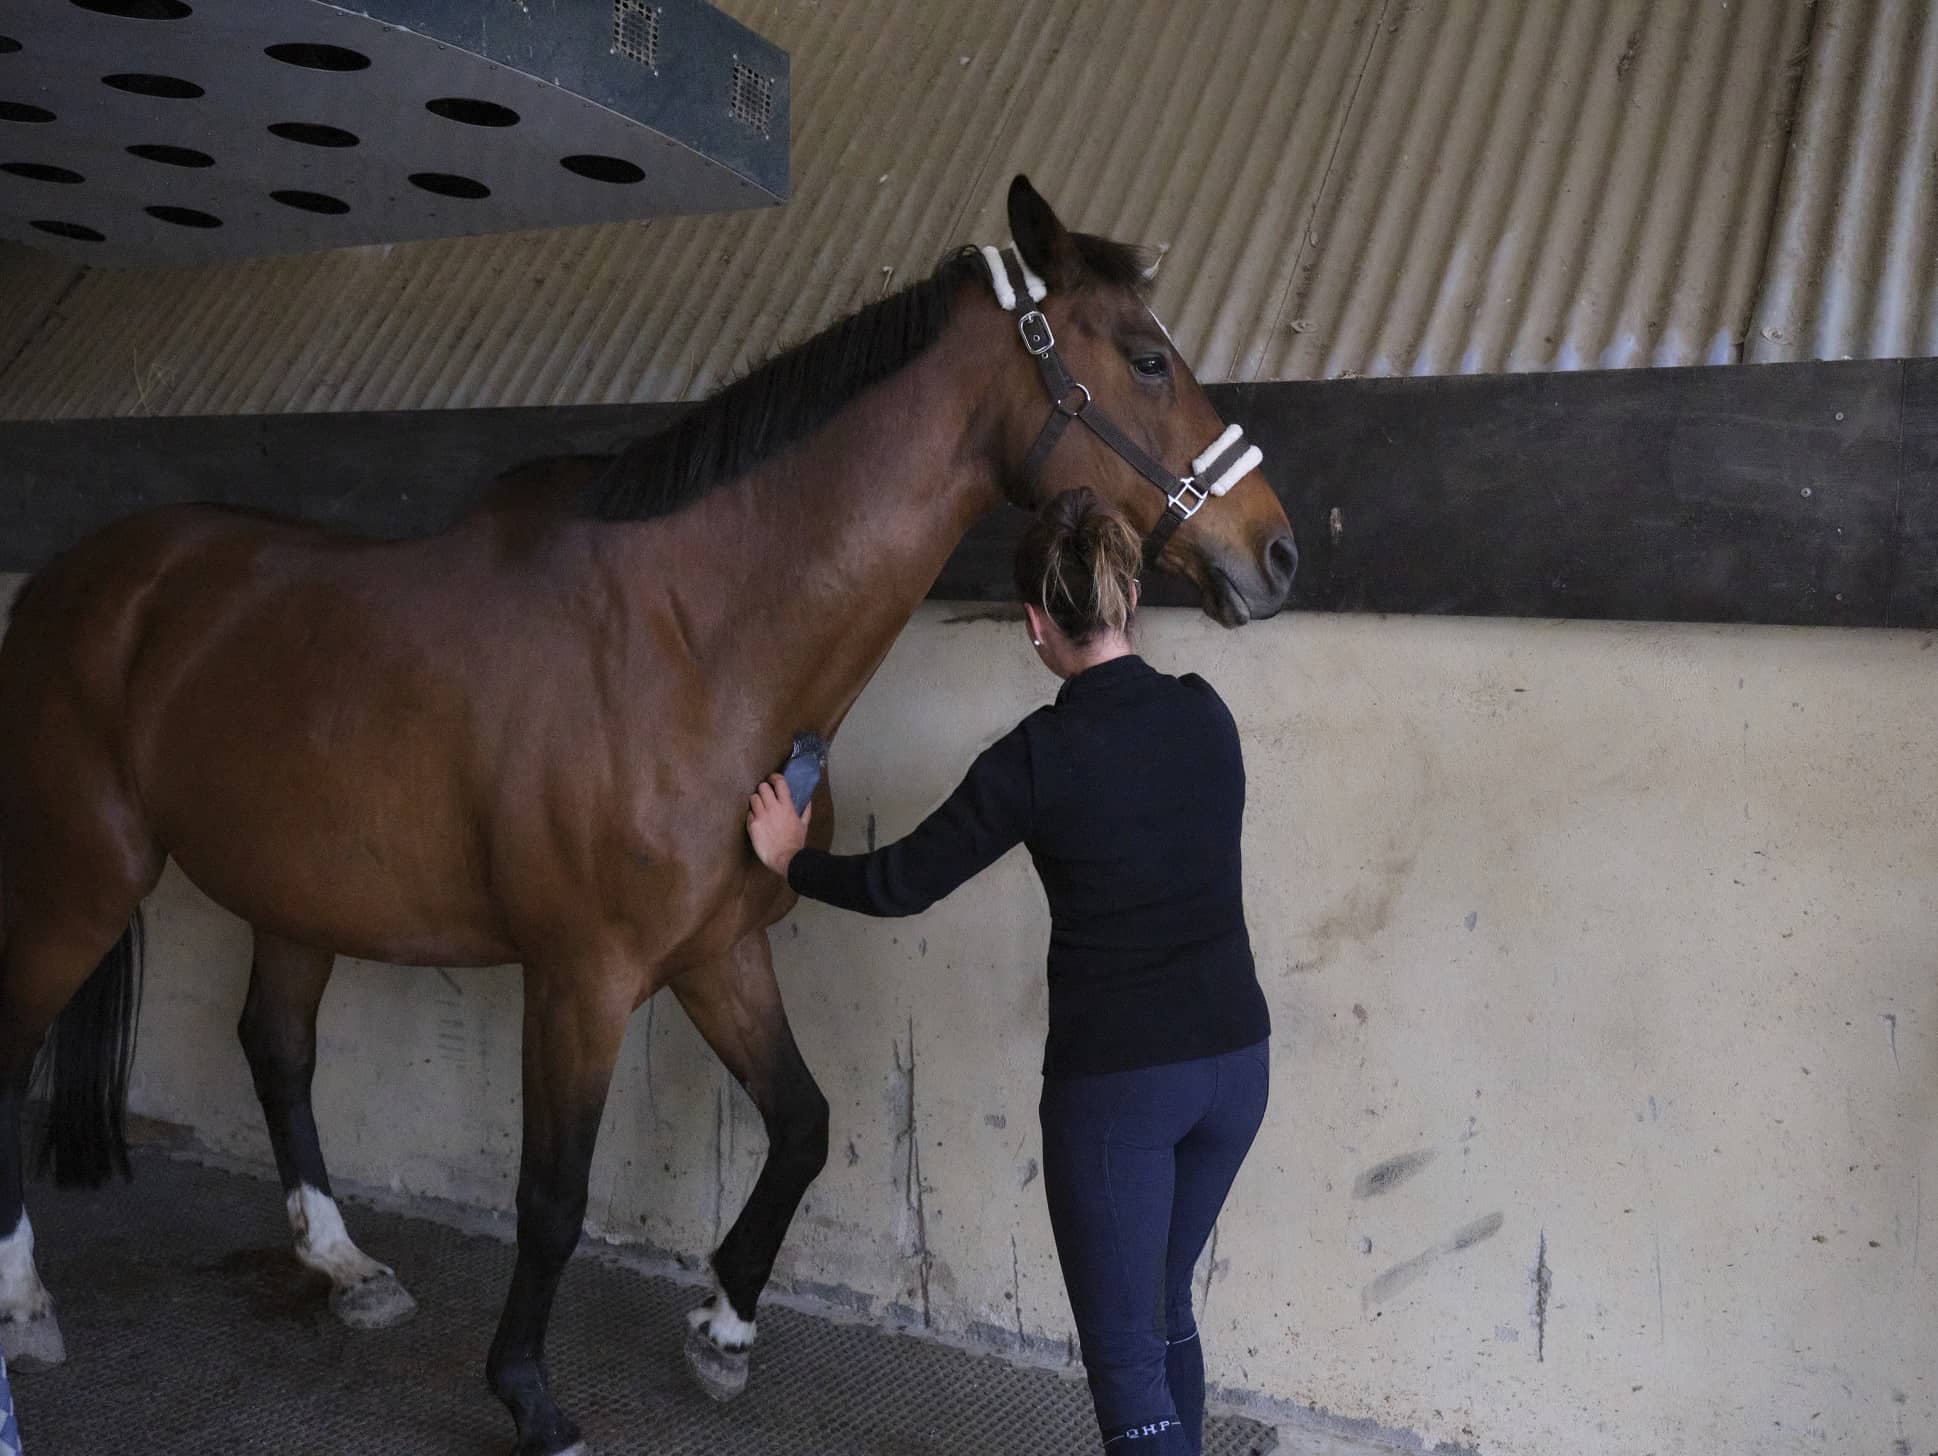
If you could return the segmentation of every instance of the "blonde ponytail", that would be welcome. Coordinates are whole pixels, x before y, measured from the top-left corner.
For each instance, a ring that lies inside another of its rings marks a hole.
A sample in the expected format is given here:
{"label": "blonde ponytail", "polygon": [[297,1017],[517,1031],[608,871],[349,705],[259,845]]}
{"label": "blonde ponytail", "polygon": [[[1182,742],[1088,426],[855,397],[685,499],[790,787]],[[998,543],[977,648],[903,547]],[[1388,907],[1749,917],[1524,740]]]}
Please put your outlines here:
{"label": "blonde ponytail", "polygon": [[1140,537],[1122,514],[1086,487],[1060,493],[1044,505],[1018,548],[1015,575],[1019,597],[1043,610],[1072,641],[1082,644],[1100,633],[1126,631],[1134,611],[1136,581],[1143,560]]}

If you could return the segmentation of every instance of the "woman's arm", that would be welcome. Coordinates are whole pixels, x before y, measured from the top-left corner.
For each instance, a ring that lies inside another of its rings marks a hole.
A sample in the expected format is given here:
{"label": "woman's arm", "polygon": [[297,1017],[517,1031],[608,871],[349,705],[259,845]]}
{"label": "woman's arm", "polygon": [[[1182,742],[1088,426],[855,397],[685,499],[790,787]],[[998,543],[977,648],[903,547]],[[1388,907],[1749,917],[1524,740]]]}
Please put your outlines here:
{"label": "woman's arm", "polygon": [[1033,799],[1027,738],[1020,726],[982,754],[950,797],[910,835],[873,853],[841,857],[804,847],[805,821],[794,814],[783,785],[763,784],[750,803],[749,836],[762,860],[800,894],[848,910],[889,918],[920,913],[993,863],[1028,834]]}

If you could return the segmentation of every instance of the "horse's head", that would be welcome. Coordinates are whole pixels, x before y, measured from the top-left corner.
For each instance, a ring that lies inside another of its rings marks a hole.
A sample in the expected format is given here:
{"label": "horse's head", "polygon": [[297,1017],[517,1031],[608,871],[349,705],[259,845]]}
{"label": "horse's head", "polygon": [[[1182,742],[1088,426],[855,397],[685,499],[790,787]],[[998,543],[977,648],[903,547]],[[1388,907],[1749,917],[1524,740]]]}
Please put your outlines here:
{"label": "horse's head", "polygon": [[[1066,229],[1028,180],[1018,175],[1011,185],[1007,207],[1015,252],[1023,268],[1003,268],[1009,285],[997,284],[998,301],[1018,316],[1023,340],[1005,377],[1005,457],[1012,462],[1012,497],[1029,507],[1060,490],[1085,484],[1119,507],[1140,531],[1155,534],[1161,563],[1198,585],[1207,614],[1228,627],[1275,615],[1289,598],[1298,558],[1290,523],[1258,467],[1259,458],[1219,416],[1145,299],[1155,259],[1146,251]],[[1027,293],[1043,294],[1033,309]],[[985,249],[994,268],[1003,263]]]}

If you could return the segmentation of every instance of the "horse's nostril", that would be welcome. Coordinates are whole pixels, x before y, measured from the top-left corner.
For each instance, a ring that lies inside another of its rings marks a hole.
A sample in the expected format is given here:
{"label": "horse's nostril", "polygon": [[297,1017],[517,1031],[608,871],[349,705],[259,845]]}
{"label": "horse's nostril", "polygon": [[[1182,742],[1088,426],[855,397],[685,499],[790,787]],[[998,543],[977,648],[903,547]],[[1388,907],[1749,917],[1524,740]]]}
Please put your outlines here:
{"label": "horse's nostril", "polygon": [[1299,557],[1292,533],[1288,532],[1276,537],[1267,549],[1267,559],[1276,583],[1282,588],[1289,588],[1296,573]]}

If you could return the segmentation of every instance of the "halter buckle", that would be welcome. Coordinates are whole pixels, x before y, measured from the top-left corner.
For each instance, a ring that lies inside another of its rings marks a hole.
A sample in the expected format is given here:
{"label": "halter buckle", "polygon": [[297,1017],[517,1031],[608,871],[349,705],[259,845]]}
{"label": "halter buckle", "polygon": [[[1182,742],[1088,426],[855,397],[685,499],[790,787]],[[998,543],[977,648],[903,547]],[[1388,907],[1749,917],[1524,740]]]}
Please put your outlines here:
{"label": "halter buckle", "polygon": [[1040,310],[1031,309],[1020,316],[1018,320],[1019,332],[1030,355],[1041,358],[1055,348],[1055,338],[1047,319]]}
{"label": "halter buckle", "polygon": [[[1195,476],[1187,476],[1179,479],[1177,492],[1168,496],[1168,506],[1183,522],[1191,519],[1210,497],[1210,491],[1198,488]],[[1193,497],[1187,505],[1186,496]]]}

